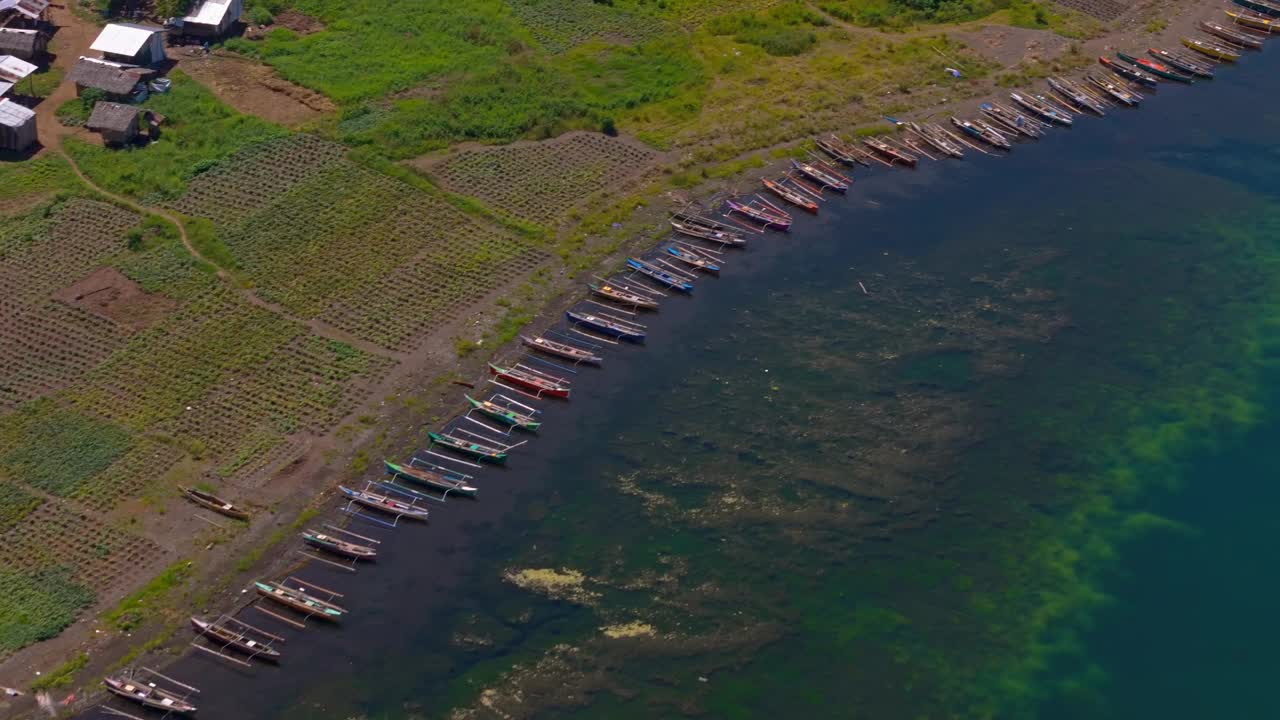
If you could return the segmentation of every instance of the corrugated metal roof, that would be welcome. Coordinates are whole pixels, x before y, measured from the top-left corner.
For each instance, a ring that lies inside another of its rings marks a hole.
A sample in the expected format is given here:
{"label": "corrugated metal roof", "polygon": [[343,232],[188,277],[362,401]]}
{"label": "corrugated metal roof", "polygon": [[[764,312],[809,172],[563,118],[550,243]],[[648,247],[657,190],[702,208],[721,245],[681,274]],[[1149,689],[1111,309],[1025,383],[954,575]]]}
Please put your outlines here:
{"label": "corrugated metal roof", "polygon": [[0,11],[9,10],[14,10],[31,19],[37,19],[49,5],[49,0],[0,0]]}
{"label": "corrugated metal roof", "polygon": [[16,82],[34,73],[38,68],[37,66],[21,59],[10,55],[2,55],[0,58],[0,79],[9,82]]}
{"label": "corrugated metal roof", "polygon": [[193,13],[183,18],[183,22],[210,25],[219,25],[231,6],[233,0],[204,0]]}
{"label": "corrugated metal roof", "polygon": [[17,103],[7,99],[0,99],[0,124],[14,128],[20,127],[35,116],[35,112]]}
{"label": "corrugated metal roof", "polygon": [[141,76],[137,70],[124,68],[116,64],[91,58],[81,57],[66,78],[81,86],[97,88],[116,95],[128,95],[139,81]]}
{"label": "corrugated metal roof", "polygon": [[105,26],[90,48],[100,52],[128,56],[136,55],[146,44],[155,33],[160,32],[162,28],[129,24],[118,23]]}

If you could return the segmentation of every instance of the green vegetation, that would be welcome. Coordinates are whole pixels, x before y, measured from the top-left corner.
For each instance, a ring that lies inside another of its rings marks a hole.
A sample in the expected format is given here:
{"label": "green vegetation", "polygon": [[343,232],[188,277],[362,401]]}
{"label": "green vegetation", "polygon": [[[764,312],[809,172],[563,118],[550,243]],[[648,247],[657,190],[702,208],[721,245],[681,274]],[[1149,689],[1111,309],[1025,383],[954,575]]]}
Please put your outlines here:
{"label": "green vegetation", "polygon": [[122,428],[75,412],[58,408],[45,400],[25,406],[16,413],[0,418],[0,460],[0,466],[12,476],[21,478],[29,485],[60,495],[70,494],[85,480],[102,471],[127,451],[132,443],[129,433]]}
{"label": "green vegetation", "polygon": [[42,500],[37,496],[24,492],[14,485],[0,478],[0,534],[8,530],[41,504]]}
{"label": "green vegetation", "polygon": [[812,48],[818,40],[812,28],[828,26],[829,22],[825,17],[810,10],[806,4],[789,2],[760,13],[742,12],[717,17],[707,24],[707,30],[715,35],[732,35],[736,41],[759,46],[771,55],[780,56],[798,55]]}
{"label": "green vegetation", "polygon": [[102,619],[120,631],[128,631],[137,627],[168,604],[169,598],[173,591],[183,585],[194,573],[193,564],[189,561],[181,560],[171,565],[138,590],[127,597],[111,610],[103,614]]}
{"label": "green vegetation", "polygon": [[94,601],[94,592],[73,582],[71,570],[61,567],[53,567],[32,571],[21,571],[0,567],[0,655],[8,654],[34,642],[53,637],[74,621],[79,612]]}
{"label": "green vegetation", "polygon": [[75,675],[89,663],[89,657],[87,653],[81,652],[52,671],[34,681],[29,685],[32,691],[48,690],[68,686],[73,680]]}
{"label": "green vegetation", "polygon": [[0,163],[0,201],[53,192],[79,187],[79,182],[68,164],[60,157],[49,153],[41,157],[19,163]]}

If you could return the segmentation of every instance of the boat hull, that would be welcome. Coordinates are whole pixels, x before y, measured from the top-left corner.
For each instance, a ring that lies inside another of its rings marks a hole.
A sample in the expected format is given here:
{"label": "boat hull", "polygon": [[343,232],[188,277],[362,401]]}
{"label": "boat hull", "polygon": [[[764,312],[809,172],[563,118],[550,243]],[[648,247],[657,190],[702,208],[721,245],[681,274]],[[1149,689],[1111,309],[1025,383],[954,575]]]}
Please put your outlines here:
{"label": "boat hull", "polygon": [[1234,0],[1235,4],[1266,16],[1273,17],[1280,17],[1280,5],[1276,5],[1268,2],[1259,2],[1256,0]]}
{"label": "boat hull", "polygon": [[398,477],[403,477],[418,484],[435,489],[473,497],[477,495],[479,489],[460,482],[455,483],[446,478],[441,477],[437,473],[419,472],[414,468],[403,466],[384,460],[384,466],[388,474]]}
{"label": "boat hull", "polygon": [[561,386],[549,385],[539,380],[527,377],[518,373],[514,373],[506,369],[490,365],[490,373],[499,379],[506,381],[524,389],[531,390],[539,394],[561,399],[569,399],[570,389]]}
{"label": "boat hull", "polygon": [[640,343],[645,339],[646,333],[628,329],[595,319],[590,316],[570,312],[566,312],[566,317],[570,322],[585,327],[608,337],[626,341]]}

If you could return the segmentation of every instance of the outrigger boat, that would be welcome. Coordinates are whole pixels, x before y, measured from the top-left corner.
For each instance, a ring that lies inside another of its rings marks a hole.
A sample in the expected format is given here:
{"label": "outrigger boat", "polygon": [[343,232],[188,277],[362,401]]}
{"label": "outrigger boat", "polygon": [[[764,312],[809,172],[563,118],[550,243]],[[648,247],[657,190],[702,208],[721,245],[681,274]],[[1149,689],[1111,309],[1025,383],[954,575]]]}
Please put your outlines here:
{"label": "outrigger boat", "polygon": [[1157,48],[1148,48],[1148,54],[1160,60],[1177,69],[1195,76],[1206,78],[1214,78],[1214,71],[1212,66],[1197,59],[1181,54]]}
{"label": "outrigger boat", "polygon": [[150,682],[145,682],[128,675],[106,676],[103,682],[108,691],[120,697],[140,705],[169,713],[189,714],[197,712],[197,707],[179,695],[159,687]]}
{"label": "outrigger boat", "polygon": [[192,616],[190,621],[196,633],[221,644],[223,648],[232,650],[240,653],[274,662],[278,662],[282,654],[266,643],[254,639],[243,632],[239,632],[223,624],[208,622]]}
{"label": "outrigger boat", "polygon": [[[571,344],[554,341],[541,336],[532,338],[521,334],[520,339],[525,346],[550,355],[578,363],[584,363],[594,365],[602,364],[603,358],[589,351]],[[652,302],[653,308],[656,309],[658,303]]]}
{"label": "outrigger boat", "polygon": [[[469,485],[464,478],[444,472],[406,465],[401,465],[384,460],[384,466],[387,472],[394,476],[403,477],[418,484],[442,491],[473,497],[477,495],[479,488]],[[468,397],[473,404],[477,402]],[[539,423],[534,422],[535,429]]]}
{"label": "outrigger boat", "polygon": [[731,212],[736,212],[765,226],[788,232],[792,223],[791,216],[782,211],[775,208],[765,207],[754,202],[742,203],[733,199],[729,199],[725,201]]}
{"label": "outrigger boat", "polygon": [[683,263],[695,269],[714,274],[718,274],[721,270],[720,266],[712,262],[706,258],[685,248],[675,245],[671,245],[666,248],[667,253]]}
{"label": "outrigger boat", "polygon": [[630,342],[642,342],[646,335],[641,326],[621,322],[589,313],[570,310],[566,312],[566,318],[571,322],[607,336]]}
{"label": "outrigger boat", "polygon": [[1218,42],[1194,38],[1184,38],[1180,41],[1188,48],[1210,57],[1227,62],[1234,62],[1240,58],[1240,53]]}
{"label": "outrigger boat", "polygon": [[673,218],[669,221],[674,231],[687,236],[731,246],[742,246],[746,244],[746,237],[739,232],[727,229],[722,226],[693,222]]}
{"label": "outrigger boat", "polygon": [[652,298],[643,296],[639,294],[630,292],[606,283],[601,284],[589,283],[588,286],[592,294],[628,306],[641,309],[657,310],[659,306],[658,302]]}
{"label": "outrigger boat", "polygon": [[1240,46],[1255,49],[1261,49],[1263,44],[1261,39],[1246,33],[1231,29],[1217,22],[1202,20],[1200,24],[1201,29],[1210,34]]}
{"label": "outrigger boat", "polygon": [[1091,111],[1101,116],[1105,115],[1106,104],[1102,101],[1071,81],[1056,77],[1050,77],[1045,80],[1050,88],[1079,111]]}
{"label": "outrigger boat", "polygon": [[193,502],[215,512],[231,518],[248,521],[250,517],[249,513],[233,504],[210,493],[194,488],[179,487],[180,492]]}
{"label": "outrigger boat", "polygon": [[358,560],[373,560],[378,553],[374,548],[354,543],[311,529],[306,529],[300,535],[307,544],[332,554]]}
{"label": "outrigger boat", "polygon": [[1018,92],[1011,92],[1009,96],[1016,103],[1037,116],[1051,123],[1070,126],[1074,123],[1071,116],[1046,102],[1040,98],[1026,95]]}
{"label": "outrigger boat", "polygon": [[561,379],[517,367],[505,368],[489,363],[490,374],[520,387],[553,397],[568,400],[570,393],[569,383]]}
{"label": "outrigger boat", "polygon": [[864,144],[871,148],[878,153],[888,158],[891,163],[898,162],[909,166],[914,167],[918,164],[918,157],[895,147],[884,141],[877,138],[869,137],[863,139]]}
{"label": "outrigger boat", "polygon": [[815,163],[803,162],[792,158],[791,163],[794,169],[826,188],[842,193],[846,192],[849,188],[851,180]]}
{"label": "outrigger boat", "polygon": [[1125,79],[1139,84],[1154,87],[1158,86],[1159,82],[1156,77],[1139,69],[1120,64],[1106,57],[1099,57],[1098,59],[1100,64]]}
{"label": "outrigger boat", "polygon": [[980,125],[974,122],[957,118],[953,115],[950,119],[953,125],[973,137],[989,144],[997,148],[1007,150],[1011,149],[1011,144],[1005,136],[997,130],[984,123]]}
{"label": "outrigger boat", "polygon": [[330,602],[313,596],[303,590],[289,587],[277,582],[264,583],[260,581],[255,581],[254,586],[259,595],[304,614],[335,622],[346,614],[347,610]]}
{"label": "outrigger boat", "polygon": [[657,266],[634,257],[629,257],[626,262],[629,267],[664,286],[680,292],[691,293],[694,289],[693,285],[672,273]]}
{"label": "outrigger boat", "polygon": [[911,122],[906,125],[911,130],[925,142],[933,147],[941,153],[958,159],[964,156],[963,150],[956,144],[949,139],[930,128],[923,128],[915,122]]}
{"label": "outrigger boat", "polygon": [[785,185],[780,182],[774,181],[767,178],[762,178],[762,184],[773,193],[783,199],[811,213],[817,213],[819,209],[817,203],[805,196],[798,190],[792,188]]}
{"label": "outrigger boat", "polygon": [[407,517],[411,519],[427,521],[429,513],[428,509],[420,507],[381,494],[351,489],[344,486],[339,486],[339,490],[352,501],[364,507],[387,514]]}
{"label": "outrigger boat", "polygon": [[1233,0],[1236,4],[1265,16],[1276,17],[1280,17],[1280,4],[1266,0]]}
{"label": "outrigger boat", "polygon": [[870,165],[857,149],[832,135],[826,138],[818,137],[814,140],[816,146],[836,160],[846,165],[861,164],[865,166]]}
{"label": "outrigger boat", "polygon": [[980,107],[984,114],[1001,125],[1028,138],[1039,139],[1047,127],[1040,121],[1022,114],[1000,105],[991,103],[983,103]]}
{"label": "outrigger boat", "polygon": [[1118,79],[1114,81],[1106,77],[1097,77],[1091,73],[1087,75],[1087,79],[1100,89],[1118,102],[1131,107],[1139,104],[1143,98],[1140,94],[1121,86]]}
{"label": "outrigger boat", "polygon": [[1262,15],[1246,12],[1237,12],[1226,9],[1225,14],[1232,19],[1233,23],[1258,31],[1270,34],[1280,32],[1280,21],[1275,20]]}
{"label": "outrigger boat", "polygon": [[[507,407],[488,400],[479,400],[463,394],[472,408],[504,425],[531,432],[539,430],[541,423],[531,414],[517,412]],[[440,477],[445,482],[437,482],[431,478],[440,474],[414,468],[404,468],[402,474],[411,479],[436,487],[461,491],[465,487],[471,490],[474,495],[475,489],[451,478]],[[400,467],[384,461],[389,471],[395,473],[401,473]],[[446,483],[453,487],[445,487]],[[418,473],[424,476],[420,479]]]}
{"label": "outrigger boat", "polygon": [[1170,80],[1186,83],[1190,83],[1194,80],[1191,76],[1178,72],[1163,63],[1154,60],[1132,56],[1118,51],[1116,55],[1119,59],[1142,68],[1157,76]]}

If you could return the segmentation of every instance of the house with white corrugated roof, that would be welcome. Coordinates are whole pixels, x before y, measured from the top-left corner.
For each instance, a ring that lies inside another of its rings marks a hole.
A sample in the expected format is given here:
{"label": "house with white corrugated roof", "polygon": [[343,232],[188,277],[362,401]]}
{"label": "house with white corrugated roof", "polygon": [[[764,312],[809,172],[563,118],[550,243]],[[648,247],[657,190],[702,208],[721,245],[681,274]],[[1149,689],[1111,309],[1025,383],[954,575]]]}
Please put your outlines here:
{"label": "house with white corrugated roof", "polygon": [[188,15],[182,18],[180,25],[183,33],[201,37],[221,37],[239,20],[243,10],[242,0],[200,0]]}
{"label": "house with white corrugated roof", "polygon": [[150,65],[163,61],[165,57],[165,45],[163,29],[158,27],[123,23],[113,23],[105,26],[89,49],[102,53],[104,59],[132,65]]}

